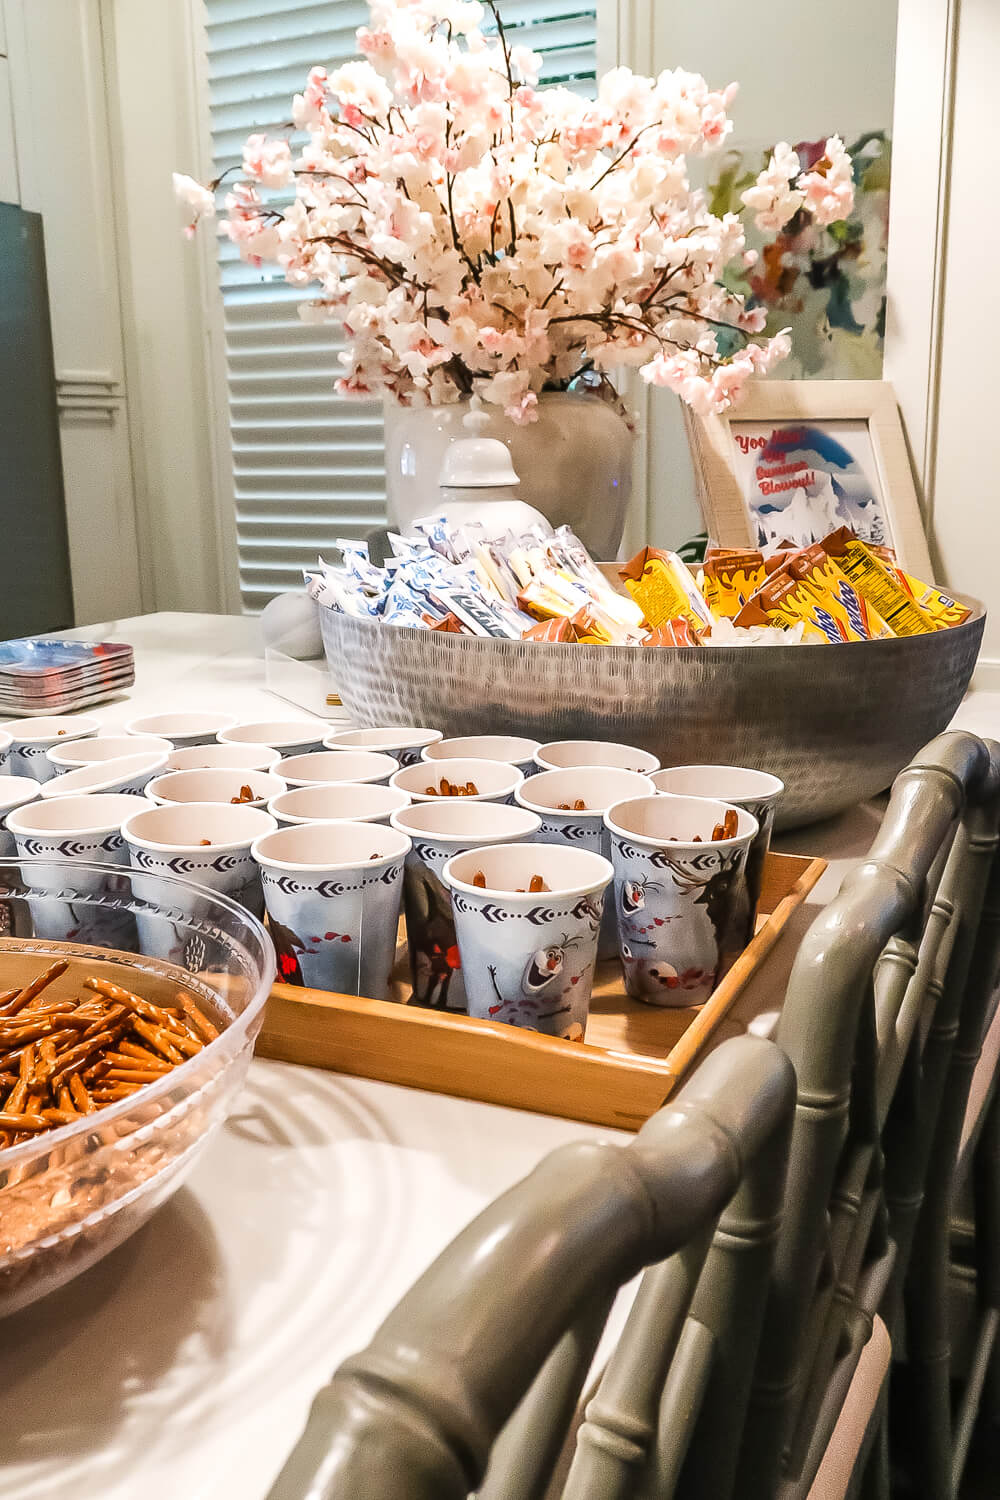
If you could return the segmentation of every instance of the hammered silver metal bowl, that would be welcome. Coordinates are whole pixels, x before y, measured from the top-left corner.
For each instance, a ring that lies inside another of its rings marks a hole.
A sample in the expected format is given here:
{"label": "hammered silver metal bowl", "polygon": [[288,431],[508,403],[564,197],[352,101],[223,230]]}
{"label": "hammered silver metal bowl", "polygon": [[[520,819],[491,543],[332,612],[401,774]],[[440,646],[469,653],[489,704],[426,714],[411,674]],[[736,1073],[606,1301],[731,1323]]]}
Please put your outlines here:
{"label": "hammered silver metal bowl", "polygon": [[664,766],[697,763],[734,764],[769,771],[786,782],[776,826],[790,828],[831,816],[885,789],[918,749],[949,723],[971,680],[983,633],[986,611],[978,601],[958,595],[974,612],[960,627],[917,637],[835,646],[655,649],[514,642],[401,628],[320,609],[326,656],[345,707],[359,726],[429,725],[449,736],[503,733],[540,739],[595,738],[632,744],[655,753]]}

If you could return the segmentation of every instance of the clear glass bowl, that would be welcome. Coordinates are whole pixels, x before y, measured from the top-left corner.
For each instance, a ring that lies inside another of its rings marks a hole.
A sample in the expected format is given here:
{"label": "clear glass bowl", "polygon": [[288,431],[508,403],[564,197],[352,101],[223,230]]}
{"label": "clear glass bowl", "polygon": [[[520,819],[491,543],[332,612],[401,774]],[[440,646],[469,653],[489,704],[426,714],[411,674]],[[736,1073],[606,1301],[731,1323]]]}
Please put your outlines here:
{"label": "clear glass bowl", "polygon": [[[0,990],[25,983],[59,956],[68,959],[71,967],[51,987],[52,996],[75,993],[88,975],[108,978],[154,1001],[171,1004],[178,988],[187,989],[219,1028],[221,1035],[197,1054],[133,1096],[0,1152],[0,1317],[16,1311],[74,1277],[131,1235],[179,1186],[230,1109],[244,1079],[275,972],[274,950],[262,924],[232,900],[179,878],[78,861],[18,858],[0,860]],[[168,930],[181,964],[147,953]]]}

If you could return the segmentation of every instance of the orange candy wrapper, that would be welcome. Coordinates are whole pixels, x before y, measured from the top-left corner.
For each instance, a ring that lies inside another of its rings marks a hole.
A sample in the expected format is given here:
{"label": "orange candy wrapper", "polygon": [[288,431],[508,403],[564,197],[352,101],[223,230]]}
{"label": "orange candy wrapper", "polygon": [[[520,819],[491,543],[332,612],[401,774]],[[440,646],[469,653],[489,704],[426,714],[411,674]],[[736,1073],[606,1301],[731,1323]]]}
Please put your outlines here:
{"label": "orange candy wrapper", "polygon": [[643,647],[700,647],[703,643],[686,618],[676,618],[652,631],[642,642]]}
{"label": "orange candy wrapper", "polygon": [[449,613],[444,619],[435,623],[430,626],[430,630],[445,633],[456,633],[461,634],[470,633],[454,613]]}
{"label": "orange candy wrapper", "polygon": [[559,617],[540,622],[526,630],[521,639],[538,642],[559,643],[574,643],[578,638],[569,620],[564,617]]}

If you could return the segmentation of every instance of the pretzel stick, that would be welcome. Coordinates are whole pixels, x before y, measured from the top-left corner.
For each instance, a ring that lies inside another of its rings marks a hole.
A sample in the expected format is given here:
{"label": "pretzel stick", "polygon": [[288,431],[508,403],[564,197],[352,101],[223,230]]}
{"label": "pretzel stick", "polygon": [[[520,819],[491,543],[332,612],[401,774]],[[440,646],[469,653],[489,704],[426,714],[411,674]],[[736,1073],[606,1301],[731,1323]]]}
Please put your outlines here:
{"label": "pretzel stick", "polygon": [[86,979],[83,986],[112,1000],[124,1008],[137,1014],[145,1020],[163,1029],[174,1030],[182,1029],[180,1021],[163,1008],[128,991],[106,980]]}
{"label": "pretzel stick", "polygon": [[173,1046],[171,1041],[163,1031],[140,1019],[136,1019],[133,1023],[133,1029],[153,1046],[159,1052],[171,1062],[180,1063],[184,1060],[183,1055]]}
{"label": "pretzel stick", "polygon": [[129,1057],[145,1064],[154,1064],[165,1067],[167,1066],[163,1059],[150,1050],[131,1041],[122,1040],[118,1045],[118,1053]]}
{"label": "pretzel stick", "polygon": [[78,1074],[74,1073],[69,1076],[69,1090],[75,1105],[83,1113],[93,1113],[94,1106],[89,1094]]}
{"label": "pretzel stick", "polygon": [[0,1114],[0,1128],[8,1130],[33,1132],[46,1129],[49,1123],[42,1115],[30,1115],[18,1112],[13,1112],[5,1108]]}
{"label": "pretzel stick", "polygon": [[86,1059],[99,1052],[110,1044],[117,1041],[124,1028],[117,1028],[102,1033],[92,1038],[86,1039],[76,1047],[71,1049],[60,1058],[58,1068],[52,1075],[53,1081],[60,1082],[68,1073],[83,1069]]}
{"label": "pretzel stick", "polygon": [[198,1035],[206,1042],[216,1039],[219,1035],[219,1031],[198,1007],[191,995],[184,991],[179,991],[176,999]]}
{"label": "pretzel stick", "polygon": [[19,992],[4,1008],[4,1014],[15,1014],[27,1005],[51,983],[69,968],[68,960],[58,959]]}
{"label": "pretzel stick", "polygon": [[106,1053],[105,1058],[113,1067],[132,1072],[154,1071],[158,1074],[170,1072],[170,1064],[166,1061],[150,1054],[148,1059],[140,1059],[125,1053],[119,1050]]}

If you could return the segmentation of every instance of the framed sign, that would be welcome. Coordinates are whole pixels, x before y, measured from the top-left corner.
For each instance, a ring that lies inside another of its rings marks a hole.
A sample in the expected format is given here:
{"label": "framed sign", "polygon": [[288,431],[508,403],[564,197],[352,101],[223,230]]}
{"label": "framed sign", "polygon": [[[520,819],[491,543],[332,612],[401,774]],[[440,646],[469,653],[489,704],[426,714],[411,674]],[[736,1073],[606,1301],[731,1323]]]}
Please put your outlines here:
{"label": "framed sign", "polygon": [[752,384],[740,406],[724,416],[688,417],[688,428],[708,534],[718,546],[777,548],[783,543],[803,547],[846,525],[867,542],[893,548],[904,568],[918,577],[931,582],[931,564],[895,396],[889,383],[874,381],[763,381]]}

